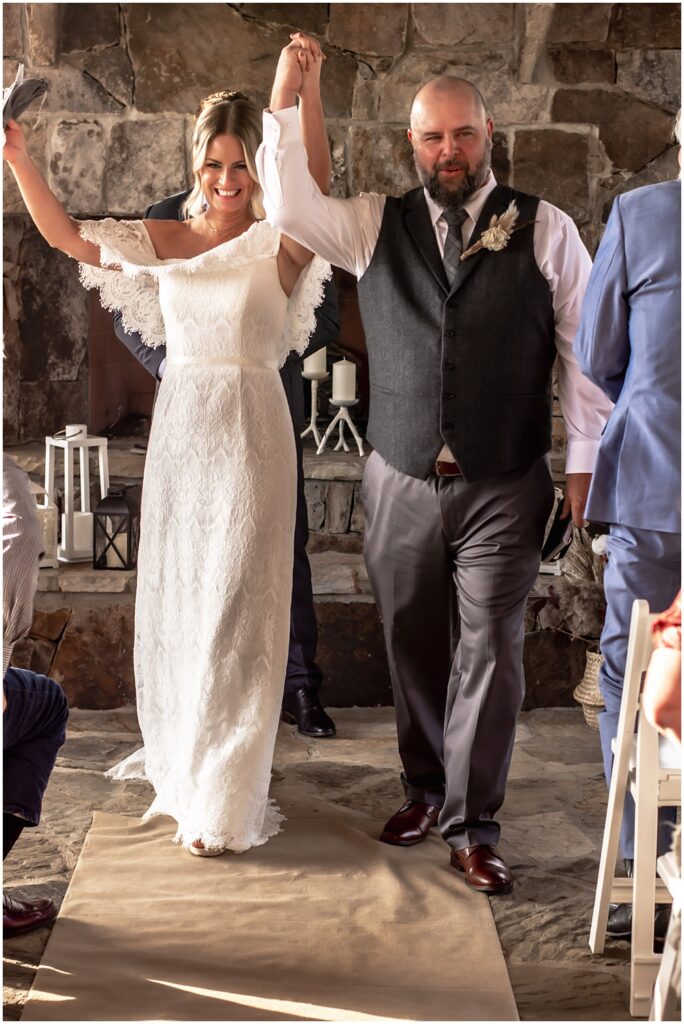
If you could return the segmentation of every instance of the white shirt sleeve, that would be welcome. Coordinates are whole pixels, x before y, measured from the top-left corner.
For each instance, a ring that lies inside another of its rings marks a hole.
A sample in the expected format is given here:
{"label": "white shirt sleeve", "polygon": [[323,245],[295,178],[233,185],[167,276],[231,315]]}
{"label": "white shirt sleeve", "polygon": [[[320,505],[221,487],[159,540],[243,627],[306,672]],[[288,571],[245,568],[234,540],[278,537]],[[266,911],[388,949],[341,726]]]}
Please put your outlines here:
{"label": "white shirt sleeve", "polygon": [[293,107],[273,113],[265,110],[263,120],[263,142],[258,151],[256,160],[258,174],[264,193],[264,204],[268,222],[329,262],[344,269],[360,278],[369,265],[378,239],[386,197],[373,193],[366,193],[353,198],[337,199],[323,195],[309,172],[306,151],[302,142],[297,109]]}
{"label": "white shirt sleeve", "polygon": [[580,370],[573,351],[573,341],[579,325],[582,304],[592,264],[588,253],[571,218],[545,201],[540,201],[535,225],[534,246],[536,263],[551,288],[556,330],[555,341],[558,354],[557,369],[560,405],[565,424],[568,443],[565,473],[593,472],[601,434],[612,407],[610,400]]}

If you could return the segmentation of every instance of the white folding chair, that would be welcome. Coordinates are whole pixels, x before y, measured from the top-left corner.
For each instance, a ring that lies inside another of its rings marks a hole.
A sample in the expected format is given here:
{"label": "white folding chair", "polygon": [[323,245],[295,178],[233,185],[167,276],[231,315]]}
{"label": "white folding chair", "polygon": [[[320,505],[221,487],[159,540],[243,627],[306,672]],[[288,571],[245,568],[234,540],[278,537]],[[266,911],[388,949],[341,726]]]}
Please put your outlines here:
{"label": "white folding chair", "polygon": [[680,930],[682,893],[681,867],[674,852],[671,851],[657,859],[657,869],[659,877],[664,881],[672,898],[672,913],[659,969],[654,988],[653,998],[649,1020],[656,1021],[675,1021],[680,1019],[677,1004],[677,993],[675,983],[675,972],[680,968],[674,942],[674,932]]}
{"label": "white folding chair", "polygon": [[[651,623],[648,602],[639,599],[633,605],[622,699],[617,734],[613,747],[614,759],[589,943],[592,953],[603,953],[610,903],[631,903],[633,907],[630,988],[630,1013],[634,1016],[647,1016],[651,1005],[652,991],[661,957],[653,951],[655,904],[672,902],[667,886],[656,876],[658,807],[681,804],[681,773],[679,767],[661,767],[659,738],[655,729],[638,713],[642,679],[652,652]],[[635,801],[635,845],[633,878],[616,878],[615,872],[625,796],[630,791]]]}

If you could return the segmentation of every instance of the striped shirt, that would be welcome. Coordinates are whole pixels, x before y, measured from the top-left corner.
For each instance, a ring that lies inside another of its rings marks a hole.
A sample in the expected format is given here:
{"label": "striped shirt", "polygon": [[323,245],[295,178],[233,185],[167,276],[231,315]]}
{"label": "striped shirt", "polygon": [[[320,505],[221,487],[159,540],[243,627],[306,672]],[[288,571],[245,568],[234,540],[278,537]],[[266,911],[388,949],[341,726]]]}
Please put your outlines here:
{"label": "striped shirt", "polygon": [[33,602],[38,580],[39,560],[43,550],[42,530],[36,513],[36,502],[31,492],[28,477],[8,455],[3,455],[3,677],[9,665],[13,646],[28,633],[32,622]]}

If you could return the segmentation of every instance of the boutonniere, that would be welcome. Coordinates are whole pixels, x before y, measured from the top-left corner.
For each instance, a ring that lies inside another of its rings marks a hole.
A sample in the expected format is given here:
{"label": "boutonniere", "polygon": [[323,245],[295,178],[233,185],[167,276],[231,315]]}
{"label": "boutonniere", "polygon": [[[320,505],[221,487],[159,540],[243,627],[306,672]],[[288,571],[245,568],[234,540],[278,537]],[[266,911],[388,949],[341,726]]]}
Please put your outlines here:
{"label": "boutonniere", "polygon": [[535,222],[530,220],[522,224],[517,224],[519,213],[515,200],[513,200],[501,216],[493,215],[488,228],[483,232],[479,240],[460,255],[460,262],[482,249],[497,252],[505,249],[513,233]]}

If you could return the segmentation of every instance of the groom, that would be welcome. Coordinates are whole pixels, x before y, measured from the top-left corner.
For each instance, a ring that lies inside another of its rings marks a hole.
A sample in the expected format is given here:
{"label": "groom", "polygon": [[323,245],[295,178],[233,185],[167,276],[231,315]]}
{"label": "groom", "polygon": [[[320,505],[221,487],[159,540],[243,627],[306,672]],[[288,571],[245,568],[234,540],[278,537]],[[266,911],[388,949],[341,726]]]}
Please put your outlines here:
{"label": "groom", "polygon": [[[493,126],[480,92],[466,79],[442,76],[423,85],[412,102],[409,136],[421,185],[397,199],[368,193],[348,199],[327,199],[310,179],[295,108],[303,72],[293,43],[281,56],[257,161],[269,221],[330,262],[355,274],[369,357],[371,406],[367,437],[375,449],[368,459],[363,485],[366,562],[384,627],[393,687],[406,802],[386,824],[380,838],[393,845],[410,846],[423,841],[435,825],[450,848],[451,864],[474,890],[491,894],[509,891],[512,875],[496,848],[501,828],[495,818],[503,801],[517,720],[525,689],[522,661],[525,601],[538,572],[544,528],[554,496],[546,456],[551,446],[552,366],[557,358],[560,401],[568,436],[566,511],[580,525],[598,444],[610,403],[580,372],[571,350],[591,261],[570,218],[550,204],[496,183],[490,168]],[[318,43],[306,41],[315,58],[320,60]],[[495,216],[504,222],[490,232]]]}
{"label": "groom", "polygon": [[[280,372],[294,428],[297,456],[297,501],[294,546],[294,559],[289,648],[283,701],[282,716],[287,723],[296,724],[300,733],[315,738],[335,736],[335,725],[322,706],[317,693],[323,676],[315,661],[318,633],[314,609],[310,566],[306,550],[309,535],[304,487],[301,433],[304,426],[304,397],[300,358],[292,353]],[[316,328],[305,355],[309,355],[336,340],[339,330],[339,312],[334,285],[331,279],[326,284],[323,302],[316,311]],[[145,345],[137,333],[126,333],[121,323],[121,313],[114,315],[114,329],[117,336],[149,373],[160,382],[165,368],[165,347],[152,348]],[[181,219],[181,204],[188,195],[187,191],[157,202],[147,209],[144,217],[155,219]]]}

